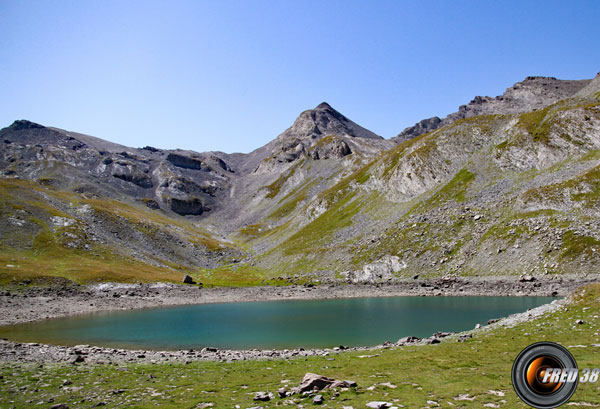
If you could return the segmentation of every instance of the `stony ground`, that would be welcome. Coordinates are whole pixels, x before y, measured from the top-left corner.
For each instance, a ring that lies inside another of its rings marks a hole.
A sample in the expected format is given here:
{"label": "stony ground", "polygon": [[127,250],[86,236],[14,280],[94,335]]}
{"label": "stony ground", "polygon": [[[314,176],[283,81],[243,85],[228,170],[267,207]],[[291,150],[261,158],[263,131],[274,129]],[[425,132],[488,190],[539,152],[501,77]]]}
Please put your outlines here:
{"label": "stony ground", "polygon": [[585,277],[548,275],[543,277],[524,276],[520,277],[447,277],[430,280],[399,280],[376,284],[349,284],[335,281],[322,285],[313,284],[284,286],[202,288],[194,285],[105,283],[96,285],[65,285],[59,288],[30,286],[24,283],[0,291],[0,325],[19,323],[82,313],[111,310],[142,308],[175,305],[246,301],[260,301],[286,299],[316,299],[362,297],[402,296],[406,295],[431,296],[565,296],[582,284],[599,281],[600,275],[590,275]]}

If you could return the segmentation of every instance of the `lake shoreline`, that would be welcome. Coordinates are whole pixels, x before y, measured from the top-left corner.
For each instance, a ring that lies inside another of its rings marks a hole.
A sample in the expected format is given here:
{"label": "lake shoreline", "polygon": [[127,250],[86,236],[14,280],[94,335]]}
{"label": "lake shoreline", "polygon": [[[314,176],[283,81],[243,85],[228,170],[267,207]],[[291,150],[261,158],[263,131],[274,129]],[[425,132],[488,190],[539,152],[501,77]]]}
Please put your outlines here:
{"label": "lake shoreline", "polygon": [[[0,325],[6,325],[101,311],[121,310],[195,304],[252,301],[326,299],[362,297],[408,296],[566,296],[580,286],[600,280],[598,276],[578,277],[558,276],[548,278],[536,278],[532,281],[524,281],[518,277],[502,277],[470,278],[458,277],[429,280],[405,280],[382,284],[331,284],[316,286],[261,287],[229,288],[199,288],[193,285],[155,284],[126,284],[108,283],[88,286],[68,285],[60,287],[26,287],[17,291],[0,291]],[[40,362],[73,360],[78,358],[88,362],[123,362],[158,362],[173,360],[177,361],[195,359],[225,360],[287,358],[340,352],[326,349],[308,350],[301,349],[278,351],[273,350],[227,351],[215,351],[211,349],[199,351],[136,351],[88,346],[64,347],[40,344],[25,344],[2,340],[0,344],[0,360],[11,362],[35,361]],[[372,350],[382,346],[349,348],[353,350]]]}

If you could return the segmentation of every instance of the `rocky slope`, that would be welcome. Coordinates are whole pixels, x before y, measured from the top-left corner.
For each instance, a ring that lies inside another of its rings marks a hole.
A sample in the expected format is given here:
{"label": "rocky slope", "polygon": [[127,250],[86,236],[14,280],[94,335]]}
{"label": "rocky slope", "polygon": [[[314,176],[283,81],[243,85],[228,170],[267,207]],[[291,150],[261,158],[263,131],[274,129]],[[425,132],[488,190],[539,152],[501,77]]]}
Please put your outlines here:
{"label": "rocky slope", "polygon": [[501,95],[496,97],[482,96],[477,96],[467,104],[459,107],[458,111],[450,114],[444,118],[434,117],[420,121],[416,125],[407,128],[391,140],[399,143],[450,124],[457,120],[481,115],[496,114],[512,114],[528,112],[542,108],[555,102],[575,95],[579,91],[591,82],[588,80],[559,80],[553,77],[530,76],[523,81],[517,83],[510,87]]}
{"label": "rocky slope", "polygon": [[248,154],[129,148],[84,135],[19,120],[0,131],[0,236],[0,276],[6,279],[42,275],[62,276],[77,280],[177,280],[184,272],[207,284],[251,284],[330,279],[376,281],[418,276],[592,273],[600,253],[600,222],[597,210],[600,157],[600,80],[567,81],[531,76],[496,98],[479,97],[444,119],[424,120],[392,141],[385,140],[348,119],[325,103],[302,113],[290,128],[266,145]]}

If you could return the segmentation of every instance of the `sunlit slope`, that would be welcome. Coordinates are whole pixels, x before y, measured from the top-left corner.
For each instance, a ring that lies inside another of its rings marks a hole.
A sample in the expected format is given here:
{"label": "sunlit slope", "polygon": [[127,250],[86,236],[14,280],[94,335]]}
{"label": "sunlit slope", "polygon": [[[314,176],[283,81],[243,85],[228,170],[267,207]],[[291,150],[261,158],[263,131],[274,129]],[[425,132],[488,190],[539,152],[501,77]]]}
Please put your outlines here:
{"label": "sunlit slope", "polygon": [[[239,234],[262,251],[257,254],[257,266],[283,274],[337,275],[347,271],[361,272],[368,265],[377,266],[376,271],[391,271],[391,276],[434,276],[449,273],[464,274],[581,273],[594,272],[600,250],[600,226],[596,204],[599,188],[597,168],[600,164],[600,110],[599,93],[563,100],[541,110],[518,115],[487,115],[464,119],[401,144],[364,165],[351,168],[338,180],[330,181],[330,186],[316,191],[313,186],[324,183],[308,177],[299,180],[295,169],[295,189],[286,189],[286,174],[282,174],[272,194],[275,211],[258,223],[241,229]],[[390,268],[392,258],[397,264]]]}

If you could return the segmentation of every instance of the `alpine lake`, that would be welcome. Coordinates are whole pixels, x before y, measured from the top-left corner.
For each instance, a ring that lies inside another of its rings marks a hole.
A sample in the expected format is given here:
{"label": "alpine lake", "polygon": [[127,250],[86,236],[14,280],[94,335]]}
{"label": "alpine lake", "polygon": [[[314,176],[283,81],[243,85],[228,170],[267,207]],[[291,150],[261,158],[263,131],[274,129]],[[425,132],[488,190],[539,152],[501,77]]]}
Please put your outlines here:
{"label": "alpine lake", "polygon": [[0,337],[21,342],[35,342],[62,345],[88,344],[105,347],[159,350],[198,349],[209,346],[221,349],[270,349],[321,348],[340,346],[373,346],[388,341],[394,342],[405,336],[426,337],[437,331],[456,332],[472,329],[478,323],[485,325],[488,320],[503,317],[548,303],[556,299],[552,297],[404,297],[351,298],[318,300],[294,300],[222,303],[101,312],[0,327]]}

